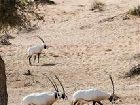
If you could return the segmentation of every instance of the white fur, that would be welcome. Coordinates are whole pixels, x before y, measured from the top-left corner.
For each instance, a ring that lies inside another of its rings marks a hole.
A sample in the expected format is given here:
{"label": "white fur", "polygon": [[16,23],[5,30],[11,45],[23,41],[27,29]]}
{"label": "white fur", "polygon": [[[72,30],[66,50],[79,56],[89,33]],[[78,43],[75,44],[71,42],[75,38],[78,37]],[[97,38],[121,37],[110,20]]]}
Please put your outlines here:
{"label": "white fur", "polygon": [[76,91],[73,95],[73,102],[79,101],[83,103],[85,103],[87,100],[87,102],[92,101],[100,101],[104,100],[109,99],[110,95],[110,94],[104,92],[94,88],[93,89],[81,90]]}
{"label": "white fur", "polygon": [[26,96],[22,99],[21,105],[51,105],[56,101],[58,100],[55,98],[55,93],[44,92],[42,93],[33,93]]}
{"label": "white fur", "polygon": [[27,52],[28,56],[31,56],[35,54],[41,53],[44,48],[44,43],[43,43],[39,45],[35,45],[33,46],[28,48]]}

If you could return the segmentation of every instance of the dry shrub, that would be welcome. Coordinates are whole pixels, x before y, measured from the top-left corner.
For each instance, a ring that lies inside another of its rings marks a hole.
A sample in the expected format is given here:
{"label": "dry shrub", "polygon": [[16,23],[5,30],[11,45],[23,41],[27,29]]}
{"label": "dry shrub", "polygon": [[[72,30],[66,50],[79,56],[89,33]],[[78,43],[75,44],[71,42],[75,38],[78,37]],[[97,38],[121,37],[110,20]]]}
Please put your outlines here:
{"label": "dry shrub", "polygon": [[9,40],[10,39],[14,39],[14,37],[9,34],[5,33],[4,35],[0,36],[0,45],[11,45],[11,44]]}
{"label": "dry shrub", "polygon": [[17,0],[8,0],[10,1],[5,1],[4,3],[0,5],[0,32],[2,32],[2,33],[12,29],[15,29],[25,27],[31,25],[31,18],[32,20],[35,19],[40,20],[44,18],[42,17],[36,12],[34,8],[30,8],[33,7],[29,4],[28,6],[28,3],[22,2],[19,0],[15,1]]}
{"label": "dry shrub", "polygon": [[0,39],[0,45],[10,45],[12,44],[8,41],[10,40],[5,39]]}
{"label": "dry shrub", "polygon": [[134,9],[129,10],[129,12],[131,15],[140,16],[140,5],[136,6],[138,7],[134,7]]}
{"label": "dry shrub", "polygon": [[39,29],[39,25],[38,27],[37,24],[33,24],[35,25],[31,25],[24,28],[19,28],[17,34],[24,33],[28,33]]}
{"label": "dry shrub", "polygon": [[129,72],[128,71],[125,75],[125,77],[132,77],[140,74],[140,64],[139,64],[135,66],[130,69]]}
{"label": "dry shrub", "polygon": [[90,7],[91,12],[92,11],[96,10],[101,11],[103,11],[103,8],[105,4],[103,2],[96,0],[95,0],[91,2]]}
{"label": "dry shrub", "polygon": [[30,70],[26,70],[28,71],[23,74],[24,75],[31,75],[32,77],[31,71]]}

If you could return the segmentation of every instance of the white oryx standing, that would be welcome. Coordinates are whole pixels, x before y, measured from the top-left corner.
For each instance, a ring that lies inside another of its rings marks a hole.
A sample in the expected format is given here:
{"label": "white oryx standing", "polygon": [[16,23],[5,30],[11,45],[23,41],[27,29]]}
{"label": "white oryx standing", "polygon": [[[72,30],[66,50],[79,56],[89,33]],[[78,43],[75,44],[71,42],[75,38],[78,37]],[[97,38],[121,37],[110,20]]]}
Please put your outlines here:
{"label": "white oryx standing", "polygon": [[95,105],[97,103],[101,105],[104,105],[100,102],[103,100],[110,100],[108,101],[113,102],[119,99],[119,97],[114,94],[114,85],[111,75],[110,77],[113,88],[113,93],[111,94],[107,93],[97,89],[93,88],[94,89],[80,90],[76,91],[73,95],[73,98],[72,105],[79,105],[88,104],[89,105],[88,102],[93,102],[93,105]]}
{"label": "white oryx standing", "polygon": [[31,60],[32,56],[34,56],[34,62],[36,60],[36,56],[38,56],[38,64],[39,62],[40,55],[42,51],[42,50],[47,48],[48,46],[47,47],[43,39],[39,36],[37,36],[42,42],[42,44],[36,45],[29,47],[27,51],[29,62],[30,65],[32,65]]}
{"label": "white oryx standing", "polygon": [[67,96],[66,96],[64,88],[62,84],[56,75],[55,76],[56,80],[57,79],[61,86],[63,90],[63,92],[61,92],[59,91],[57,86],[55,82],[48,77],[47,77],[52,84],[55,90],[54,92],[49,92],[35,93],[30,94],[26,96],[22,99],[21,105],[53,105],[53,103],[57,101],[59,99],[67,99]]}

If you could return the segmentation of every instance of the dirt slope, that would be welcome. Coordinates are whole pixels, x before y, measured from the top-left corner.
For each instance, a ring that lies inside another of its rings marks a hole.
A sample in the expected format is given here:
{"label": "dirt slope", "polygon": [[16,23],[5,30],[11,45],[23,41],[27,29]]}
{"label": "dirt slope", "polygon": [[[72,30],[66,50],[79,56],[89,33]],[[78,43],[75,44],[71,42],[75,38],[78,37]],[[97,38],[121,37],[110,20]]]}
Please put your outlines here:
{"label": "dirt slope", "polygon": [[[24,33],[14,34],[15,38],[11,40],[12,45],[8,46],[4,46],[0,47],[0,53],[3,57],[5,61],[7,70],[7,81],[9,97],[9,105],[19,105],[22,97],[30,93],[34,92],[53,91],[52,85],[43,74],[53,75],[53,73],[57,74],[63,83],[65,87],[70,100],[66,101],[61,100],[55,103],[55,105],[70,105],[71,96],[75,90],[96,87],[108,92],[112,92],[111,83],[108,76],[106,72],[112,75],[114,80],[115,84],[116,93],[121,97],[122,101],[117,104],[122,105],[140,105],[140,76],[132,78],[123,78],[124,74],[134,65],[140,63],[140,57],[135,55],[140,54],[140,18],[130,16],[130,19],[126,20],[123,20],[127,11],[134,6],[136,6],[140,1],[138,0],[102,0],[102,2],[106,4],[104,8],[104,11],[100,12],[88,11],[89,7],[88,6],[90,2],[86,0],[54,0],[58,4],[49,6],[45,5],[41,10],[45,15],[45,22],[43,23],[39,22],[39,29],[28,33]],[[52,47],[44,51],[41,57],[41,61],[38,65],[36,62],[34,66],[29,66],[26,53],[27,48],[31,45],[41,41],[34,37],[31,37],[35,35],[39,35],[46,41],[47,45],[51,45]],[[22,75],[29,70],[35,75],[34,78],[28,76]],[[105,105],[112,105],[108,101],[104,101]]]}

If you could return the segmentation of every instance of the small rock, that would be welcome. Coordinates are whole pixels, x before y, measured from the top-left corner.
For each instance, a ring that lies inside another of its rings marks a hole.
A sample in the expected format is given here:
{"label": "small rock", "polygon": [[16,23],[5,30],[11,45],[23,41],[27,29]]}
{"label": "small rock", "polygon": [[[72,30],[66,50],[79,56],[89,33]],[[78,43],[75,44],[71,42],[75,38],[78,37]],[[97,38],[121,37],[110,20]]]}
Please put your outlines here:
{"label": "small rock", "polygon": [[109,52],[113,50],[111,49],[106,49],[105,51]]}

